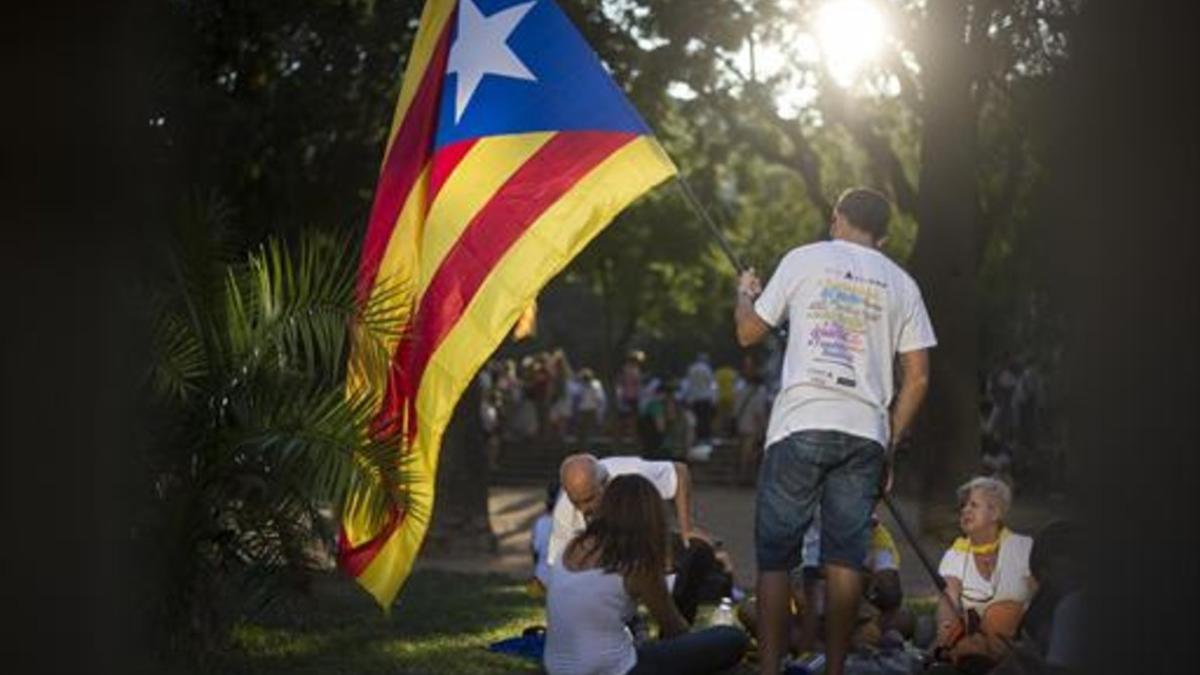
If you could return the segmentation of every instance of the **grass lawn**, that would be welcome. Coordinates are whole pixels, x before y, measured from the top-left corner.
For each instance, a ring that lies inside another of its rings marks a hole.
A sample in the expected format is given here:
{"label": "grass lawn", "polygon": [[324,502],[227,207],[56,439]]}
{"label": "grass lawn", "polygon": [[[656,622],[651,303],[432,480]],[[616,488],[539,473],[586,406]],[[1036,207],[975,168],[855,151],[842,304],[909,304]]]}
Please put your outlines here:
{"label": "grass lawn", "polygon": [[[469,674],[539,673],[538,664],[485,651],[489,643],[518,635],[528,626],[544,624],[543,604],[526,594],[523,583],[501,575],[483,575],[424,570],[413,574],[389,616],[382,613],[370,597],[347,578],[333,573],[316,581],[309,596],[288,598],[265,615],[239,623],[232,631],[230,647],[199,668],[204,672],[259,674],[370,674],[374,673]],[[933,599],[911,599],[906,602],[916,615],[933,613]],[[734,674],[755,673],[751,664],[744,661]],[[712,607],[702,607],[697,623],[703,626]]]}
{"label": "grass lawn", "polygon": [[464,674],[537,673],[540,668],[532,662],[485,651],[489,643],[519,634],[527,626],[545,623],[542,604],[525,593],[523,584],[505,576],[422,571],[413,574],[389,616],[383,614],[369,596],[344,577],[333,574],[316,582],[311,597],[289,599],[262,617],[240,623],[232,630],[232,647],[204,669],[222,673],[357,674],[384,673],[460,673]]}

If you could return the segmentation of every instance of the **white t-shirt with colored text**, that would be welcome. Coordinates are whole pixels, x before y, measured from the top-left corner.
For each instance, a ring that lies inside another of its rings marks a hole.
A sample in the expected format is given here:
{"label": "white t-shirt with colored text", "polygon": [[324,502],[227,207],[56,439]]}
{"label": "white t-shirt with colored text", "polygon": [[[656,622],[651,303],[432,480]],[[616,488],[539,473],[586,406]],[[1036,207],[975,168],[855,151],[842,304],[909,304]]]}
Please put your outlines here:
{"label": "white t-shirt with colored text", "polygon": [[787,253],[754,306],[756,313],[771,326],[780,326],[786,319],[790,324],[780,390],[773,407],[767,433],[767,445],[798,431],[815,429],[840,431],[887,445],[890,435],[888,411],[894,392],[893,365],[896,354],[934,347],[937,341],[917,284],[906,272],[876,249],[841,240],[804,245]]}

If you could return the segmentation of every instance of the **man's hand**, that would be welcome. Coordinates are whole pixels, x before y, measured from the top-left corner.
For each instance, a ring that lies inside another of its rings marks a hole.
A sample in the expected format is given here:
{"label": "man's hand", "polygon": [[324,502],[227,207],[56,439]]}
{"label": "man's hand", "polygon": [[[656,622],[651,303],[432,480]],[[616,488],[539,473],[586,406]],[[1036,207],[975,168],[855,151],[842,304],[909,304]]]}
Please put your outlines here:
{"label": "man's hand", "polygon": [[734,316],[738,343],[743,347],[748,347],[761,341],[769,332],[770,327],[754,310],[754,301],[762,292],[762,285],[753,268],[748,268],[739,274],[737,293]]}
{"label": "man's hand", "polygon": [[893,488],[894,474],[894,452],[889,452],[885,460],[882,474],[881,475],[881,481],[880,490],[881,498],[889,496]]}
{"label": "man's hand", "polygon": [[752,299],[756,298],[762,291],[761,283],[753,267],[745,269],[740,273],[738,281],[738,293]]}

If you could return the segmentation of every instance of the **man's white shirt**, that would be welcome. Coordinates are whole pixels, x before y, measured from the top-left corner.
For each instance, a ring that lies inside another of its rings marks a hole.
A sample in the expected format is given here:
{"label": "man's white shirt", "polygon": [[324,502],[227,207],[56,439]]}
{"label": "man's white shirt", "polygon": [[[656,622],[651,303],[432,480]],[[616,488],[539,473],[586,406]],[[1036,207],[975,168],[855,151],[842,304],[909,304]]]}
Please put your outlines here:
{"label": "man's white shirt", "polygon": [[[665,461],[649,461],[636,457],[610,457],[597,461],[607,472],[610,479],[619,475],[638,474],[648,479],[656,488],[665,500],[674,499],[678,484],[678,476],[673,462]],[[586,521],[582,513],[575,507],[567,496],[565,490],[560,490],[553,512],[553,523],[550,538],[548,554],[546,560],[548,565],[556,565],[563,551],[573,538],[585,529]]]}
{"label": "man's white shirt", "polygon": [[771,326],[779,326],[786,318],[790,324],[780,391],[773,406],[767,433],[767,445],[798,431],[809,429],[835,430],[874,440],[886,447],[890,436],[888,411],[893,395],[893,362],[896,354],[934,347],[937,341],[917,284],[906,272],[876,249],[841,240],[814,243],[791,250],[783,259],[753,307],[758,315]]}

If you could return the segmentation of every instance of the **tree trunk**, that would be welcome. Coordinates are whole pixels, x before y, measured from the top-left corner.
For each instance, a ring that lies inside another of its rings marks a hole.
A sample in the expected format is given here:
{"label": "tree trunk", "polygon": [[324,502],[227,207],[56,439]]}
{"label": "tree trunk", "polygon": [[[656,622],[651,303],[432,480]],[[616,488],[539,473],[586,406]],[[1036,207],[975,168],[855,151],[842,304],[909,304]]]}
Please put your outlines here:
{"label": "tree trunk", "polygon": [[967,5],[959,0],[937,0],[929,4],[927,58],[922,61],[925,100],[917,214],[920,228],[909,265],[922,290],[940,344],[931,354],[931,389],[916,433],[916,487],[923,503],[936,508],[922,510],[921,523],[926,530],[943,528],[947,511],[936,506],[953,504],[953,489],[978,466],[979,442],[977,367],[978,351],[978,320],[977,275],[979,264],[980,218],[977,179],[977,135],[970,60],[963,38]]}
{"label": "tree trunk", "polygon": [[479,413],[481,400],[478,382],[474,381],[463,394],[444,436],[440,455],[434,509],[424,551],[436,555],[471,555],[497,552],[498,543],[491,527],[488,508],[487,464],[484,445],[484,436]]}

